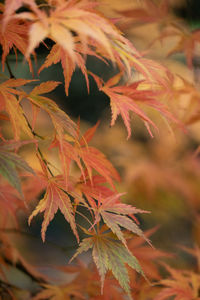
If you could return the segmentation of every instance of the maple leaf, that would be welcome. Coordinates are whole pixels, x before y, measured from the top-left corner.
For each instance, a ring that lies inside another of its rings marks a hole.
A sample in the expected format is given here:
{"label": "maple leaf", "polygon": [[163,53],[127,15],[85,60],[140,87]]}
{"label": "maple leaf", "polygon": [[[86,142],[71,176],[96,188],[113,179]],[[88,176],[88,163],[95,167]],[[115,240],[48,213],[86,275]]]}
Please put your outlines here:
{"label": "maple leaf", "polygon": [[183,52],[185,55],[187,64],[189,68],[192,68],[193,66],[193,59],[195,55],[195,53],[196,45],[200,43],[200,30],[194,30],[190,32],[182,30],[181,30],[178,35],[180,36],[180,38],[179,42],[176,47],[169,52],[168,55],[169,56],[176,53],[181,52]]}
{"label": "maple leaf", "polygon": [[146,241],[150,243],[148,239],[144,235],[142,230],[138,226],[135,222],[138,222],[134,215],[138,213],[148,213],[147,211],[141,210],[134,207],[130,205],[119,202],[119,197],[124,194],[115,194],[107,198],[102,199],[102,198],[98,199],[98,207],[94,208],[95,220],[94,225],[99,222],[102,217],[104,222],[112,231],[125,246],[127,247],[126,241],[124,237],[123,233],[120,228],[122,227],[146,239]]}
{"label": "maple leaf", "polygon": [[[76,56],[76,61],[73,61],[70,57],[68,53],[60,45],[56,44],[55,44],[50,51],[50,52],[46,58],[44,63],[40,68],[38,72],[39,74],[43,69],[47,68],[53,64],[60,62],[63,70],[63,72],[65,83],[65,92],[67,96],[68,94],[68,90],[72,75],[74,72],[77,66],[80,68],[86,80],[87,88],[89,92],[89,84],[88,73],[85,65],[85,61],[84,57],[82,57],[81,53],[79,53],[81,49],[80,50],[81,45],[80,45],[79,49],[77,44],[75,44]],[[100,59],[102,58],[93,52],[95,51],[90,50],[86,49],[84,55],[89,54],[95,56],[96,56]]]}
{"label": "maple leaf", "polygon": [[104,283],[104,290],[103,294],[96,295],[92,297],[89,298],[92,300],[108,300],[110,299],[115,300],[119,300],[126,299],[127,297],[124,293],[123,289],[121,289],[120,290],[119,285],[115,278],[111,278],[111,276],[106,276]]}
{"label": "maple leaf", "polygon": [[182,250],[188,253],[194,257],[195,257],[197,264],[197,269],[199,272],[200,268],[200,249],[197,244],[196,246],[195,244],[194,248],[189,248],[184,246],[180,246],[181,250]]}
{"label": "maple leaf", "polygon": [[[136,23],[144,24],[145,23],[152,23],[157,22],[155,23],[162,22],[162,24],[165,20],[169,18],[169,0],[163,0],[158,3],[151,0],[144,0],[141,7],[139,6],[135,8],[131,8],[127,10],[117,10],[118,13],[126,17],[131,18],[131,21],[128,23],[130,27],[130,25]],[[122,27],[124,28],[123,24]]]}
{"label": "maple leaf", "polygon": [[46,93],[48,93],[55,89],[60,83],[61,82],[51,81],[46,81],[48,82],[44,82],[37,86],[28,94],[24,92],[21,92],[20,97],[20,99],[25,98],[26,98],[35,106],[41,108],[46,111],[49,115],[51,119],[59,138],[63,138],[64,130],[69,131],[72,136],[73,136],[77,135],[75,130],[76,126],[75,124],[65,112],[61,110],[55,102],[47,97],[41,96],[42,95]]}
{"label": "maple leaf", "polygon": [[[182,124],[180,124],[182,128],[186,131],[184,127],[183,128],[184,124],[189,125],[193,124],[193,123],[198,121],[199,117],[199,110],[200,106],[199,99],[199,92],[196,88],[195,84],[187,80],[181,76],[180,75],[176,75],[171,78],[171,80],[169,77],[169,88],[167,94],[163,89],[163,93],[164,99],[169,100],[168,105],[170,106],[170,110],[174,115],[178,116],[178,118]],[[187,97],[187,102],[185,106],[183,106],[182,101],[182,97]],[[172,99],[177,99],[174,103],[170,100]],[[198,81],[198,73],[197,75],[196,82]],[[180,85],[177,85],[176,82],[180,82]],[[176,123],[178,122],[174,120]]]}
{"label": "maple leaf", "polygon": [[[17,189],[17,190],[21,195],[23,197],[22,189],[21,188],[21,184],[17,170],[17,168],[24,170],[33,174],[35,174],[32,168],[28,165],[26,161],[21,158],[18,154],[8,151],[17,145],[14,142],[14,146],[11,142],[6,145],[6,143],[2,143],[4,144],[0,144],[0,173],[3,177],[7,179],[10,184],[15,188]],[[19,141],[18,146],[21,146],[22,145]]]}
{"label": "maple leaf", "polygon": [[19,8],[25,4],[31,8],[34,11],[38,13],[38,9],[37,5],[34,0],[5,0],[4,20],[4,24],[3,22],[4,27],[6,26],[11,17],[15,11],[19,9]]}
{"label": "maple leaf", "polygon": [[86,65],[86,60],[85,62],[86,55],[94,56],[100,60],[101,60],[106,64],[106,60],[104,60],[102,56],[99,55],[93,50],[88,47],[86,48],[82,45],[78,39],[76,37],[75,42],[75,48],[76,60],[74,61],[70,58],[69,54],[63,48],[63,47],[57,44],[53,45],[53,46],[50,51],[45,60],[45,61],[39,69],[38,72],[40,75],[40,72],[46,68],[47,68],[53,64],[58,64],[56,63],[61,62],[61,66],[62,66],[65,83],[65,92],[67,96],[68,94],[68,90],[72,75],[76,68],[78,66],[82,72],[85,78],[88,92],[89,92],[89,81],[88,74],[93,75],[93,73],[87,70]]}
{"label": "maple leaf", "polygon": [[[38,72],[39,73],[45,68],[47,68],[53,64],[55,64],[61,61],[61,65],[62,65],[65,83],[65,91],[67,96],[68,94],[68,90],[72,75],[76,67],[76,65],[70,58],[66,51],[60,46],[56,44],[52,47],[52,48],[46,59],[44,63],[40,68]],[[84,68],[84,63],[83,66]]]}
{"label": "maple leaf", "polygon": [[[87,130],[81,138],[80,137],[79,143],[81,146],[86,145],[91,141],[100,123],[100,121],[98,121],[95,125]],[[80,128],[80,123],[79,126]]]}
{"label": "maple leaf", "polygon": [[[0,34],[0,43],[2,47],[3,52],[2,55],[2,59],[1,59],[3,71],[4,71],[5,63],[6,58],[12,48],[14,49],[17,59],[17,53],[16,49],[17,49],[24,55],[25,55],[27,47],[28,47],[28,26],[24,21],[23,25],[19,20],[10,20],[10,21],[6,26],[4,30],[1,27]],[[31,60],[29,59],[28,60],[30,71],[33,72]],[[2,23],[2,16],[0,16],[0,23]]]}
{"label": "maple leaf", "polygon": [[93,199],[101,199],[109,197],[115,194],[116,193],[105,185],[107,181],[104,176],[96,175],[92,176],[92,177],[91,181],[87,174],[86,173],[85,177],[81,176],[78,181],[75,182],[74,187],[74,188],[77,193],[85,196],[87,200],[91,207],[96,208],[97,208],[97,205],[95,200]]}
{"label": "maple leaf", "polygon": [[[62,266],[55,267],[59,270],[66,273],[68,275],[73,274],[74,279],[70,282],[78,286],[78,290],[84,295],[90,299],[96,299],[96,295],[100,295],[101,291],[100,290],[100,281],[99,274],[96,267],[95,268],[95,264],[91,263],[87,264],[83,261],[77,258],[76,260],[76,264],[72,265]],[[109,293],[109,290],[113,290],[112,289],[118,292],[118,295],[121,294],[119,290],[119,286],[117,283],[117,281],[112,278],[109,278],[111,274],[107,274],[109,275],[105,278],[104,285],[104,295],[106,299],[105,293]],[[110,285],[113,284],[113,286]],[[98,296],[97,297],[98,300]]]}
{"label": "maple leaf", "polygon": [[[140,54],[129,40],[122,36],[121,36],[120,40],[118,39],[119,40],[114,39],[112,43],[113,43],[114,55],[114,64],[116,63],[119,68],[119,70],[123,72],[126,70],[129,77],[131,78],[132,74],[132,68],[133,68],[138,72],[143,75],[143,77],[147,79],[151,79],[152,77],[150,70],[149,72],[149,67],[148,65],[144,63],[142,55]],[[99,52],[105,57],[107,57],[106,52],[105,54],[102,48]]]}
{"label": "maple leaf", "polygon": [[60,176],[55,177],[42,179],[47,181],[47,187],[46,192],[44,196],[40,201],[37,206],[32,213],[29,218],[29,225],[31,222],[32,218],[36,216],[39,212],[44,212],[44,220],[43,220],[41,232],[42,240],[45,241],[45,234],[48,226],[51,221],[58,210],[59,208],[62,213],[67,221],[69,222],[73,232],[78,240],[79,240],[78,234],[77,232],[76,225],[73,208],[72,205],[71,200],[67,192]]}
{"label": "maple leaf", "polygon": [[127,270],[124,264],[127,264],[141,274],[144,275],[142,270],[137,260],[128,250],[117,238],[118,237],[111,232],[107,233],[103,232],[93,233],[88,232],[92,237],[85,238],[80,244],[78,249],[72,258],[71,261],[78,255],[85,251],[87,251],[92,248],[92,256],[95,263],[97,267],[99,274],[101,278],[101,292],[103,292],[103,288],[105,276],[106,272],[110,270],[121,286],[125,291],[128,295],[131,300],[129,284],[129,278]]}
{"label": "maple leaf", "polygon": [[[79,131],[78,126],[76,133],[75,138],[69,135],[65,135],[62,137],[54,140],[51,147],[58,147],[63,168],[65,179],[66,177],[66,184],[68,179],[70,167],[72,162],[76,162],[76,163],[80,170],[84,181],[86,181],[85,175],[86,172],[91,182],[93,177],[93,171],[98,173],[107,180],[108,183],[114,188],[113,179],[120,181],[120,178],[118,173],[111,163],[107,159],[104,154],[97,149],[88,145],[87,143],[92,137],[98,125],[96,125],[90,129],[78,141],[79,135]],[[69,142],[73,142],[73,146],[71,143]]]}
{"label": "maple leaf", "polygon": [[29,137],[33,138],[33,135],[29,127],[22,108],[20,105],[20,100],[19,102],[15,95],[21,94],[19,93],[21,92],[15,88],[25,85],[33,80],[17,79],[10,79],[0,84],[0,104],[1,110],[5,110],[8,114],[13,128],[14,134],[16,140],[19,140],[20,136],[20,130],[22,129]]}
{"label": "maple leaf", "polygon": [[174,54],[183,52],[186,58],[186,60],[187,64],[190,69],[193,67],[193,58],[195,57],[196,53],[195,51],[197,46],[200,42],[200,30],[198,29],[192,30],[192,31],[187,28],[182,26],[179,24],[173,24],[172,28],[167,29],[162,32],[161,35],[155,40],[161,40],[165,39],[169,37],[177,37],[180,39],[179,40],[173,48],[168,52],[167,56],[170,56]]}
{"label": "maple leaf", "polygon": [[[120,85],[115,86],[119,82],[121,75],[120,73],[116,75],[112,78],[104,85],[98,82],[100,90],[107,94],[110,98],[110,102],[112,114],[111,125],[113,125],[118,115],[121,114],[128,132],[128,139],[130,136],[131,132],[129,115],[129,111],[131,111],[138,115],[140,119],[142,119],[150,135],[153,136],[149,125],[151,125],[158,130],[157,126],[148,117],[140,107],[142,105],[144,105],[152,108],[159,112],[166,119],[171,121],[175,123],[184,130],[183,124],[170,112],[167,106],[162,103],[158,98],[163,95],[168,97],[172,92],[170,85],[173,75],[165,68],[157,64],[151,62],[150,60],[143,58],[144,63],[148,66],[148,70],[152,77],[152,81],[150,80],[141,80],[130,84]],[[158,72],[161,71],[161,74]]]}
{"label": "maple leaf", "polygon": [[118,37],[119,33],[112,23],[96,12],[93,7],[97,5],[93,2],[85,1],[76,1],[72,0],[67,2],[63,1],[49,10],[49,17],[43,11],[39,11],[17,14],[17,18],[24,18],[35,22],[30,26],[29,39],[29,46],[27,52],[27,58],[35,47],[43,40],[47,37],[51,38],[54,41],[65,49],[73,61],[75,59],[74,44],[74,38],[72,32],[75,32],[83,45],[87,46],[87,39],[91,38],[104,47],[111,58],[112,56],[111,46],[108,35]]}
{"label": "maple leaf", "polygon": [[131,111],[138,115],[143,121],[147,129],[152,137],[152,133],[149,126],[150,125],[157,129],[156,125],[151,121],[142,109],[138,106],[137,101],[140,101],[146,104],[150,103],[150,106],[154,106],[159,108],[159,102],[158,102],[152,98],[156,95],[151,91],[140,91],[136,90],[139,83],[127,86],[115,86],[121,78],[121,72],[107,81],[105,85],[100,88],[110,99],[110,104],[112,113],[111,126],[114,125],[118,115],[121,115],[122,117],[128,133],[128,139],[131,134],[129,111]]}
{"label": "maple leaf", "polygon": [[164,287],[161,291],[154,299],[156,300],[160,300],[167,299],[173,295],[175,300],[188,300],[199,299],[200,279],[200,275],[196,273],[190,271],[178,270],[173,269],[165,264],[166,271],[167,270],[171,276],[172,277],[168,279],[164,279],[159,282],[160,285],[161,283]]}
{"label": "maple leaf", "polygon": [[92,180],[92,170],[94,170],[104,177],[110,185],[114,187],[112,179],[113,178],[118,181],[120,180],[118,174],[116,170],[112,165],[106,158],[104,154],[102,153],[97,149],[93,147],[83,147],[79,150],[79,154],[84,164],[89,175],[90,180]]}
{"label": "maple leaf", "polygon": [[21,198],[17,195],[16,191],[11,185],[6,182],[1,178],[0,181],[0,202],[1,222],[1,228],[3,228],[5,227],[9,219],[10,220],[9,216],[11,216],[14,221],[16,226],[18,225],[17,217],[16,214],[19,208],[20,209],[24,210],[25,207],[23,202]]}
{"label": "maple leaf", "polygon": [[97,121],[97,124],[87,130],[84,135],[80,138],[79,145],[82,147],[78,147],[78,153],[84,164],[88,175],[92,183],[92,169],[93,169],[106,179],[109,184],[114,187],[112,180],[113,179],[117,180],[115,181],[120,181],[120,177],[117,171],[113,166],[107,159],[105,155],[97,149],[88,145],[87,143],[91,140],[95,133],[99,123]]}
{"label": "maple leaf", "polygon": [[38,200],[39,196],[45,191],[47,186],[47,182],[43,180],[41,180],[41,174],[38,172],[36,172],[36,176],[30,176],[32,175],[26,176],[23,175],[21,176],[22,180],[22,189],[24,196],[26,202],[29,203],[34,200]]}
{"label": "maple leaf", "polygon": [[72,0],[67,2],[62,1],[51,7],[48,15],[42,10],[15,14],[15,18],[22,20],[26,19],[30,22],[29,39],[29,43],[26,55],[28,57],[38,44],[46,38],[50,38],[56,43],[43,66],[41,67],[40,71],[48,66],[61,60],[65,78],[65,89],[67,94],[70,79],[76,65],[80,67],[85,77],[88,87],[88,78],[85,66],[85,61],[86,55],[91,55],[111,61],[119,66],[120,70],[127,70],[128,74],[131,75],[131,67],[133,66],[146,77],[152,76],[151,75],[143,62],[139,53],[129,40],[124,37],[114,24],[102,16],[98,11],[94,9],[97,5],[95,2],[85,1],[76,1]]}
{"label": "maple leaf", "polygon": [[80,284],[76,283],[68,283],[70,284],[56,285],[46,284],[42,284],[42,287],[45,288],[34,297],[33,296],[32,300],[36,300],[45,299],[49,298],[53,300],[69,300],[73,297],[76,297],[77,300],[80,299],[85,299],[85,297],[83,297],[80,291]]}

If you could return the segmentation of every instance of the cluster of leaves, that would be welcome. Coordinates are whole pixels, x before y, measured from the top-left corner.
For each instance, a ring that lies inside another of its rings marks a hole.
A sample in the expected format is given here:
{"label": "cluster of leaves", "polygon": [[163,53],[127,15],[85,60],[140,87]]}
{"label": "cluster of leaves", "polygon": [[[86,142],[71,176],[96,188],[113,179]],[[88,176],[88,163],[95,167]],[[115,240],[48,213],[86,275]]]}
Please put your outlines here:
{"label": "cluster of leaves", "polygon": [[[47,39],[51,40],[49,52],[38,72],[38,77],[43,70],[54,64],[60,63],[63,70],[65,91],[67,96],[73,73],[78,66],[85,77],[88,92],[90,92],[89,78],[93,77],[99,90],[109,97],[111,112],[111,127],[115,124],[117,117],[121,116],[130,139],[131,133],[131,123],[130,114],[142,120],[150,137],[158,133],[159,118],[166,121],[169,127],[175,125],[183,129],[199,120],[199,93],[194,84],[171,72],[168,68],[144,56],[134,46],[122,33],[119,28],[127,28],[127,24],[161,22],[161,33],[155,41],[177,35],[181,36],[179,43],[169,54],[181,51],[185,53],[189,67],[191,67],[195,44],[199,42],[198,31],[187,33],[171,15],[169,1],[165,0],[158,5],[156,1],[148,0],[135,3],[143,6],[116,12],[122,16],[125,22],[121,25],[120,18],[107,18],[102,14],[101,1],[79,0],[47,0],[38,2],[34,0],[6,0],[4,4],[0,4],[0,42],[2,49],[2,73],[0,87],[0,117],[1,121],[0,168],[0,291],[0,298],[24,299],[120,299],[130,298],[145,299],[146,293],[158,300],[175,295],[179,299],[193,299],[199,297],[199,275],[192,271],[176,271],[167,266],[171,279],[161,279],[158,264],[154,261],[170,255],[145,245],[145,241],[151,245],[149,238],[151,231],[144,234],[135,215],[148,212],[122,202],[123,193],[117,192],[116,183],[121,180],[118,172],[102,152],[89,144],[97,129],[98,123],[81,135],[80,120],[76,123],[51,99],[45,95],[55,90],[62,83],[55,81],[38,82],[34,79],[15,78],[9,63],[9,54],[14,51],[16,59],[20,52],[29,65],[29,70],[33,73],[33,58],[37,59],[37,47],[42,43],[45,47]],[[26,214],[33,202],[35,206],[29,217],[29,224],[39,213],[43,213],[43,220],[41,228],[41,238],[45,241],[47,228],[59,209],[69,224],[78,244],[77,249],[72,258],[77,260],[77,265],[59,266],[59,270],[73,276],[69,283],[55,283],[26,260],[9,237],[8,232],[19,229],[18,216],[22,209]],[[152,178],[143,178],[147,185],[156,185],[157,177],[166,188],[169,184],[182,192],[189,201],[195,201],[197,196],[187,192],[191,185],[179,175],[176,181],[168,180],[178,172],[170,170],[162,172],[163,177],[158,175],[160,166],[155,169],[150,162],[149,167]],[[9,282],[6,271],[11,265],[15,265],[27,274],[38,284],[39,290],[36,294],[24,291]],[[102,78],[86,68],[86,56],[93,56],[107,64],[113,63],[118,73],[105,82]],[[47,114],[53,128],[47,136],[42,136],[38,128],[41,111]],[[38,161],[39,168],[29,164],[19,151],[31,146],[34,158]],[[89,249],[93,261],[89,266],[76,257]],[[76,221],[82,207],[87,211],[87,215],[82,215],[87,221],[88,227],[82,226]],[[49,152],[54,151],[59,158],[59,167],[55,161],[49,160],[43,150],[44,146]],[[187,112],[182,105],[183,95],[189,95]],[[10,136],[5,131],[5,125],[10,126],[12,132]],[[31,108],[31,115],[26,111],[24,103]],[[200,175],[194,161],[196,173],[195,179]],[[191,162],[188,158],[187,169],[189,173]],[[141,166],[136,171],[136,176],[143,170]],[[177,79],[183,84],[177,88],[176,83]],[[152,287],[146,278],[157,284]],[[5,76],[7,70],[11,78]],[[176,96],[176,104],[172,101]],[[163,22],[166,26],[163,32]]]}

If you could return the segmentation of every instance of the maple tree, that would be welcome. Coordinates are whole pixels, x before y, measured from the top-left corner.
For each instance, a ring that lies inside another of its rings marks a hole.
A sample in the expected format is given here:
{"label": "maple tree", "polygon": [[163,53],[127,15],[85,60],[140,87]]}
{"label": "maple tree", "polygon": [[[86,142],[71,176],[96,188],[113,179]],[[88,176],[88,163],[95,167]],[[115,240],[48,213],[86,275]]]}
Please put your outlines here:
{"label": "maple tree", "polygon": [[[177,299],[199,299],[199,247],[185,250],[197,258],[197,269],[192,271],[187,270],[181,271],[160,262],[160,258],[169,258],[174,256],[163,250],[155,249],[149,238],[156,229],[143,232],[140,225],[141,214],[149,218],[149,210],[145,208],[137,208],[130,203],[125,203],[120,187],[124,185],[131,194],[132,183],[135,187],[134,194],[140,198],[156,199],[161,191],[175,193],[183,197],[194,221],[199,223],[199,148],[194,152],[184,153],[180,159],[176,161],[180,148],[175,149],[170,144],[166,147],[167,131],[178,137],[187,134],[189,126],[199,123],[199,98],[198,77],[194,70],[194,80],[190,81],[150,55],[151,50],[159,43],[164,43],[174,36],[178,38],[170,49],[166,49],[166,57],[172,56],[176,53],[184,53],[189,70],[193,68],[199,42],[199,29],[191,30],[173,14],[173,1],[166,0],[160,1],[153,0],[135,1],[128,9],[121,4],[118,6],[110,0],[108,16],[105,9],[106,0],[5,0],[0,6],[0,42],[2,51],[0,93],[0,260],[0,299],[106,299],[146,299],[147,292],[150,299],[169,299],[173,296]],[[82,120],[74,120],[70,114],[61,109],[50,96],[62,83],[56,80],[41,81],[41,73],[56,63],[62,68],[65,93],[68,97],[73,74],[79,67],[85,80],[88,94],[91,89],[91,79],[95,82],[98,90],[108,97],[111,112],[110,127],[116,126],[118,115],[122,120],[131,144],[132,126],[137,132],[138,119],[143,124],[150,140],[155,137],[159,139],[160,143],[154,142],[148,149],[151,155],[147,160],[144,155],[132,165],[131,159],[126,160],[122,153],[118,156],[116,166],[124,169],[123,181],[118,171],[104,153],[91,142],[98,134],[99,122],[82,133]],[[44,218],[41,225],[41,240],[47,244],[48,228],[58,211],[63,215],[76,239],[76,245],[68,265],[52,266],[66,277],[66,281],[53,280],[25,257],[16,245],[16,240],[12,238],[12,233],[26,234],[21,228],[20,214],[25,215],[30,227],[39,214]],[[128,30],[154,24],[156,35],[148,44],[148,49],[136,47]],[[37,288],[29,290],[9,281],[9,268],[14,266],[32,280]],[[88,69],[86,57],[92,57],[115,70],[108,80]],[[32,78],[17,78],[8,58],[14,53],[17,62],[20,54],[27,65]],[[38,55],[38,49],[42,45],[48,52],[41,66],[37,67],[37,76],[34,76]],[[44,115],[48,120],[48,133],[43,135],[40,123]],[[171,277],[166,280],[160,270],[164,266]],[[22,152],[31,149],[31,160]],[[82,256],[85,251],[90,262],[86,264]],[[85,223],[79,221],[78,216],[82,217]]]}

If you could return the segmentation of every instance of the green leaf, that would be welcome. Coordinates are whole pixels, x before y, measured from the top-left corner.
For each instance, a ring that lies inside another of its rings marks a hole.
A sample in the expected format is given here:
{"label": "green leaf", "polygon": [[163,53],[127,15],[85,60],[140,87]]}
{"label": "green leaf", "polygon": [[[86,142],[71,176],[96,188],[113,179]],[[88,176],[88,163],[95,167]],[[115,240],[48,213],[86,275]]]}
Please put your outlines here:
{"label": "green leaf", "polygon": [[116,234],[119,239],[126,245],[126,242],[120,227],[121,226],[127,229],[140,236],[143,236],[145,239],[145,237],[142,230],[138,227],[136,223],[132,222],[134,221],[129,218],[130,217],[114,214],[105,211],[101,212],[101,214],[102,217],[107,226],[111,229],[114,234]]}
{"label": "green leaf", "polygon": [[70,262],[80,254],[83,252],[85,252],[89,250],[89,249],[93,247],[92,239],[90,238],[85,238],[79,245],[79,247],[74,255],[71,259]]}
{"label": "green leaf", "polygon": [[103,292],[103,286],[106,272],[110,270],[118,281],[120,285],[131,299],[131,292],[129,283],[129,278],[128,271],[126,265],[127,264],[138,272],[144,276],[144,274],[137,260],[121,241],[118,240],[116,235],[111,232],[102,234],[102,233],[97,234],[96,232],[92,237],[86,238],[81,242],[80,246],[77,251],[74,255],[71,260],[75,258],[79,254],[92,248],[93,248],[92,253],[93,259],[95,263],[101,278],[101,292]]}
{"label": "green leaf", "polygon": [[23,194],[22,192],[20,179],[16,168],[19,167],[17,168],[23,169],[33,174],[34,174],[34,172],[32,168],[28,165],[26,161],[25,161],[17,154],[0,149],[0,174],[9,181],[10,184],[15,188],[16,188],[23,198]]}

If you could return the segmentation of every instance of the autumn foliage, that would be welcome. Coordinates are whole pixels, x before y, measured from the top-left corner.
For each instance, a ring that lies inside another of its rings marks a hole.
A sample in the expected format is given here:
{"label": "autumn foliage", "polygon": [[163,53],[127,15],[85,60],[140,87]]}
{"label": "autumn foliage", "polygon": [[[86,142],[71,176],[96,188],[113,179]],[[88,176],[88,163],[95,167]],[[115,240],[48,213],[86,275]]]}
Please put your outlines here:
{"label": "autumn foliage", "polygon": [[[0,6],[1,79],[0,84],[0,281],[0,299],[53,299],[58,300],[65,299],[116,299],[154,300],[170,299],[185,300],[200,299],[200,252],[199,248],[200,200],[200,175],[198,122],[200,118],[199,66],[195,66],[200,42],[200,30],[189,28],[174,12],[175,1],[166,0],[158,1],[154,0],[128,1],[84,0],[5,0]],[[41,240],[48,245],[48,229],[59,211],[63,215],[75,238],[75,245],[66,260],[66,264],[52,264],[49,272],[45,272],[30,259],[26,258],[25,252],[32,252],[28,246],[19,247],[17,237],[30,234],[23,227],[23,218],[30,227],[41,217]],[[59,106],[51,96],[62,84],[68,97],[73,74],[78,68],[83,74],[88,95],[91,93],[91,82],[95,83],[98,90],[109,98],[111,116],[106,130],[100,121],[83,131],[84,123],[81,119],[77,120]],[[170,247],[162,248],[162,241],[154,246],[153,235],[161,232],[161,239],[169,234],[167,230],[162,232],[162,227],[171,222],[175,229],[172,217],[175,213],[186,221],[190,220],[192,242],[183,247],[179,241]],[[89,69],[87,63],[87,57],[92,57],[112,70],[109,80]],[[13,54],[18,65],[20,57],[28,65],[30,76],[26,78],[18,78],[9,61]],[[52,80],[42,81],[40,75],[55,64],[63,71],[63,82]],[[177,254],[173,247],[193,257],[193,269],[181,260],[179,268],[173,261]],[[32,287],[18,284],[13,278],[13,270],[23,273],[32,283]],[[42,46],[48,54],[38,67],[38,50]],[[42,130],[44,118],[48,120],[47,133]],[[55,271],[63,276],[53,278],[50,273]],[[149,27],[152,33],[152,37],[145,35]],[[176,60],[177,52],[184,62]],[[145,145],[139,139],[145,136]]]}

